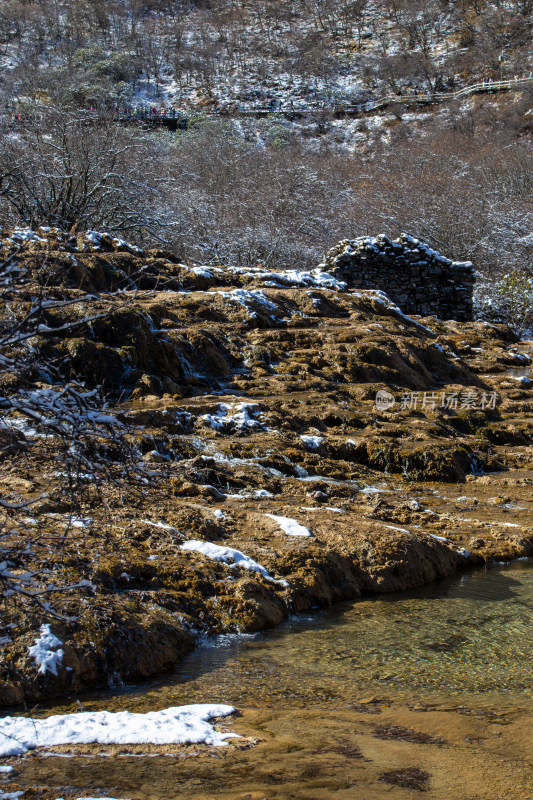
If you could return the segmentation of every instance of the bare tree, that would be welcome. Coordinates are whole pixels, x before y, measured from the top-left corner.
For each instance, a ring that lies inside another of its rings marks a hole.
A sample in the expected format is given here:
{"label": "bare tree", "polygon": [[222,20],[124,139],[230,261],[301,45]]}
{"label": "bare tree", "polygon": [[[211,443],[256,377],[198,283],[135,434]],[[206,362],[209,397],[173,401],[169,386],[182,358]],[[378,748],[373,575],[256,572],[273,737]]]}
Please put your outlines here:
{"label": "bare tree", "polygon": [[41,120],[34,119],[15,136],[7,129],[0,136],[0,217],[4,224],[22,224],[34,229],[42,225],[55,226],[63,230],[76,231],[91,228],[144,233],[160,229],[164,221],[158,217],[157,178],[150,169],[150,159],[154,157],[154,150],[140,131],[125,130],[108,117],[88,114],[74,114],[51,110],[46,112]]}
{"label": "bare tree", "polygon": [[[137,454],[129,442],[126,429],[107,406],[98,389],[88,390],[82,385],[63,381],[60,363],[44,356],[42,342],[49,336],[70,335],[102,314],[91,313],[91,299],[80,292],[62,297],[38,283],[17,262],[24,242],[0,266],[0,460],[16,457],[19,471],[37,474],[41,490],[22,489],[5,478],[0,495],[0,596],[6,611],[3,622],[13,621],[22,610],[38,609],[40,615],[62,616],[56,605],[57,596],[73,589],[90,589],[89,570],[81,565],[74,573],[65,556],[65,542],[78,524],[91,526],[84,514],[91,506],[106,510],[106,486],[134,482],[141,477],[142,467],[137,464]],[[51,517],[46,512],[52,507],[63,512]]]}

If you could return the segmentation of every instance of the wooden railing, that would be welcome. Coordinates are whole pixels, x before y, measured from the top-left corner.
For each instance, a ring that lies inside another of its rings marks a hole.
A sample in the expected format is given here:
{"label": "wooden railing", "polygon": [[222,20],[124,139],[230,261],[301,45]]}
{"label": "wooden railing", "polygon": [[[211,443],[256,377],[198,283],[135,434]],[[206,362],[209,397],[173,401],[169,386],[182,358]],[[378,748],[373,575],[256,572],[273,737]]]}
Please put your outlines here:
{"label": "wooden railing", "polygon": [[[330,105],[298,105],[291,102],[284,107],[260,106],[242,108],[238,104],[232,108],[224,109],[212,108],[203,112],[212,116],[264,116],[268,115],[293,116],[302,116],[312,114],[332,113],[340,115],[355,115],[372,112],[394,104],[411,104],[426,105],[460,99],[474,94],[506,91],[533,86],[533,75],[497,81],[487,79],[465,87],[457,91],[441,92],[415,92],[399,95],[389,95],[355,104],[342,103],[333,101]],[[107,110],[103,113],[95,108],[86,112],[88,120],[111,116],[114,121],[124,124],[139,123],[147,125],[164,126],[174,130],[187,127],[187,112],[179,112],[174,109],[166,109],[155,111],[147,109],[118,109],[114,111]],[[32,125],[42,117],[38,108],[34,108],[31,112],[20,113],[6,112],[0,114],[3,125]]]}
{"label": "wooden railing", "polygon": [[531,85],[533,88],[533,75],[524,77],[497,81],[485,80],[465,87],[457,91],[439,92],[414,92],[407,94],[401,94],[387,95],[377,99],[354,104],[334,102],[329,106],[319,107],[308,107],[293,105],[284,108],[258,107],[246,109],[237,108],[230,113],[241,115],[279,114],[283,115],[317,113],[327,111],[331,111],[343,114],[354,114],[376,110],[397,103],[423,104],[438,103],[462,98],[478,93],[507,91]]}

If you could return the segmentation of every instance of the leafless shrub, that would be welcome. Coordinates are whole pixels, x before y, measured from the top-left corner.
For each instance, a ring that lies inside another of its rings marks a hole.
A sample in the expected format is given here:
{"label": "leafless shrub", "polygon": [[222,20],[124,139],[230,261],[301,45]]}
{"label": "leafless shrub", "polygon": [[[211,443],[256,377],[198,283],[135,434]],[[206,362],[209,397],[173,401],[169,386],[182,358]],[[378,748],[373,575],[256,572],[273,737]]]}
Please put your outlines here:
{"label": "leafless shrub", "polygon": [[24,224],[34,229],[42,225],[54,226],[72,232],[89,228],[144,234],[160,229],[165,224],[158,216],[157,179],[151,171],[151,162],[155,156],[154,149],[142,132],[125,130],[111,118],[83,113],[71,113],[49,109],[38,118],[30,119],[26,126],[14,133],[4,128],[0,138],[0,217],[5,223]]}
{"label": "leafless shrub", "polygon": [[[101,526],[106,510],[107,487],[133,483],[143,479],[135,450],[129,443],[126,429],[108,407],[97,389],[89,391],[83,386],[62,381],[60,366],[42,357],[39,341],[51,333],[68,333],[96,318],[85,310],[90,298],[80,296],[68,299],[52,298],[19,269],[14,256],[0,265],[0,459],[15,458],[19,469],[35,478],[22,484],[5,479],[0,494],[0,598],[12,616],[16,608],[39,608],[42,615],[61,616],[54,603],[57,595],[75,588],[91,588],[90,581],[65,564],[65,543],[73,530],[79,526],[90,529],[91,521],[84,516],[89,508],[98,508]],[[61,313],[68,305],[80,311],[58,328],[51,329],[44,321],[50,313]],[[61,512],[53,517],[48,512],[52,510]],[[35,484],[40,484],[41,490],[35,491]]]}

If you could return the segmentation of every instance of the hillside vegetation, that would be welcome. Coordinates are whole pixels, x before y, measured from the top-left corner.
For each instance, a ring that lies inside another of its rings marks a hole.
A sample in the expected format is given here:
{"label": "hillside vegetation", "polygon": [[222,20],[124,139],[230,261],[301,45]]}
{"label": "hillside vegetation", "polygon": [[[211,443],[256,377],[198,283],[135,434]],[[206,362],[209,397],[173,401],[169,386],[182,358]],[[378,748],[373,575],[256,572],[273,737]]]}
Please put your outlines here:
{"label": "hillside vegetation", "polygon": [[[477,95],[430,106],[396,103],[382,110],[343,118],[335,114],[335,103],[361,103],[384,94],[453,90],[476,81],[530,75],[532,3],[471,1],[422,3],[411,0],[296,0],[292,2],[166,2],[162,0],[111,2],[3,2],[0,12],[0,91],[5,110],[0,159],[0,222],[4,227],[51,225],[67,230],[105,229],[145,244],[163,244],[181,259],[206,264],[312,268],[322,260],[324,252],[341,239],[382,232],[393,238],[405,230],[454,260],[472,260],[478,272],[478,312],[526,328],[530,323],[530,268],[533,240],[531,131],[533,126],[532,82],[510,93]],[[112,122],[117,110],[163,107],[188,117],[188,129],[171,134],[134,124],[122,128]],[[244,113],[270,107],[273,113],[260,119]]]}
{"label": "hillside vegetation", "polygon": [[251,3],[228,0],[121,0],[76,0],[67,3],[54,0],[15,0],[3,3],[0,15],[0,40],[4,48],[5,67],[4,92],[31,95],[36,88],[62,102],[71,101],[79,105],[145,98],[154,102],[159,96],[178,104],[193,105],[217,102],[221,106],[270,101],[305,103],[358,98],[371,92],[398,91],[410,87],[443,90],[475,78],[508,76],[530,70],[532,0],[466,0],[425,3],[418,0],[261,0]]}

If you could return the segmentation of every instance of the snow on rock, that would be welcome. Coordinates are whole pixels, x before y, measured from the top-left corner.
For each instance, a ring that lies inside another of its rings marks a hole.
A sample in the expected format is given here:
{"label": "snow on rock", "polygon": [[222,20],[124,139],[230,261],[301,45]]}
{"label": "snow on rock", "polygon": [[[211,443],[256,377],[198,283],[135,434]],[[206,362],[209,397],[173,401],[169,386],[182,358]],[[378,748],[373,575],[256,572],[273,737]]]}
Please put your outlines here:
{"label": "snow on rock", "polygon": [[101,245],[102,239],[102,234],[96,231],[88,230],[85,234],[84,238],[84,242],[94,249],[99,249]]}
{"label": "snow on rock", "polygon": [[313,435],[300,435],[301,441],[311,450],[317,450],[320,446],[324,440],[324,438],[319,436]]}
{"label": "snow on rock", "polygon": [[45,719],[22,717],[6,717],[0,720],[0,757],[20,755],[38,747],[71,744],[158,744],[202,743],[219,746],[226,744],[225,739],[238,735],[231,733],[218,733],[208,721],[213,718],[228,716],[235,711],[233,706],[222,704],[195,704],[144,713],[98,711],[59,715],[54,715]]}
{"label": "snow on rock", "polygon": [[220,274],[224,272],[220,268],[201,266],[202,265],[195,266],[191,266],[185,265],[186,269],[191,272],[195,275],[206,278],[212,280],[216,274]]}
{"label": "snow on rock", "polygon": [[384,233],[375,237],[365,236],[352,240],[342,240],[326,254],[325,261],[318,267],[346,283],[353,289],[367,290],[367,298],[375,287],[387,287],[387,296],[381,304],[397,315],[400,307],[404,314],[435,314],[442,319],[472,320],[472,297],[475,278],[472,262],[452,262],[422,241],[404,232],[398,239],[390,240]]}
{"label": "snow on rock", "polygon": [[10,773],[14,771],[14,767],[10,766],[0,766],[0,774],[6,774]]}
{"label": "snow on rock", "polygon": [[266,286],[279,287],[293,287],[297,288],[308,287],[320,289],[331,289],[337,291],[344,291],[346,288],[346,283],[337,279],[332,275],[319,269],[315,269],[310,271],[292,270],[273,272],[258,267],[254,268],[229,267],[228,271],[234,274],[238,274],[258,280],[264,280]]}
{"label": "snow on rock", "polygon": [[49,624],[43,624],[40,629],[40,637],[35,640],[35,644],[27,649],[39,667],[38,673],[43,674],[50,671],[53,675],[57,675],[57,667],[62,663],[64,652],[61,648],[62,642],[51,632]]}
{"label": "snow on rock", "polygon": [[308,537],[313,536],[309,529],[305,527],[292,518],[270,514],[266,514],[266,516],[275,521],[286,534],[291,536]]}
{"label": "snow on rock", "polygon": [[118,249],[125,249],[134,254],[139,255],[143,255],[143,250],[137,246],[125,240],[118,238],[113,238],[112,241],[114,247]]}
{"label": "snow on rock", "polygon": [[262,308],[263,311],[273,311],[277,310],[277,306],[273,302],[268,299],[262,290],[235,289],[231,291],[218,291],[217,293],[223,297],[241,305],[246,309],[249,318],[256,319],[258,315],[254,308]]}
{"label": "snow on rock", "polygon": [[267,490],[263,489],[255,489],[250,492],[242,489],[240,493],[234,494],[228,493],[223,496],[227,499],[235,499],[239,500],[250,499],[259,499],[263,498],[266,499],[271,498],[275,495]]}
{"label": "snow on rock", "polygon": [[29,228],[16,228],[9,234],[8,240],[10,240],[17,245],[26,243],[31,241],[36,242],[45,243],[47,239],[38,236],[36,232]]}
{"label": "snow on rock", "polygon": [[262,575],[266,580],[286,586],[289,584],[285,581],[273,579],[266,569],[241,551],[235,549],[227,546],[221,546],[209,542],[198,540],[190,540],[181,545],[181,550],[194,551],[199,552],[215,561],[225,563],[232,568],[239,566]]}
{"label": "snow on rock", "polygon": [[410,535],[410,531],[408,529],[396,526],[390,525],[385,525],[384,527],[388,529],[394,530],[400,532],[405,533]]}
{"label": "snow on rock", "polygon": [[459,548],[456,552],[466,558],[471,557],[471,554],[467,549],[463,548]]}
{"label": "snow on rock", "polygon": [[224,403],[218,404],[217,411],[213,414],[205,414],[198,417],[206,422],[215,430],[235,430],[242,431],[252,429],[264,429],[264,424],[260,421],[254,418],[259,408],[257,404],[242,402],[229,406]]}

